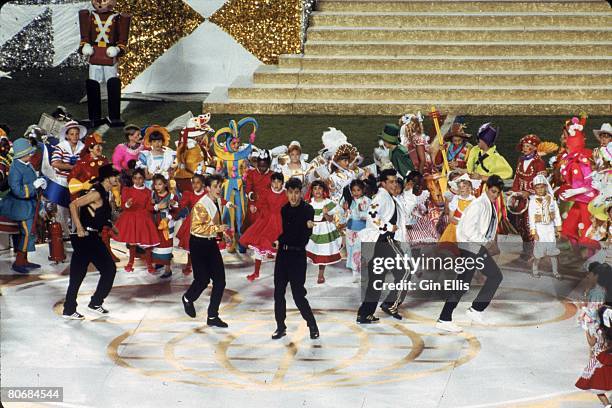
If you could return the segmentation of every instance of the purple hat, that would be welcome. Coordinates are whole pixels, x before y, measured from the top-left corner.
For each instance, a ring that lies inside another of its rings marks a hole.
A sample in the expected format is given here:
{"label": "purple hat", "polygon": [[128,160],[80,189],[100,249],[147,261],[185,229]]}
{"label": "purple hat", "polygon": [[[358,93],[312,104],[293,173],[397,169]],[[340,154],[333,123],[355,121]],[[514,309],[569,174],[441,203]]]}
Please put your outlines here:
{"label": "purple hat", "polygon": [[484,141],[489,147],[493,146],[498,135],[498,131],[493,123],[484,123],[479,129],[477,135],[478,140]]}

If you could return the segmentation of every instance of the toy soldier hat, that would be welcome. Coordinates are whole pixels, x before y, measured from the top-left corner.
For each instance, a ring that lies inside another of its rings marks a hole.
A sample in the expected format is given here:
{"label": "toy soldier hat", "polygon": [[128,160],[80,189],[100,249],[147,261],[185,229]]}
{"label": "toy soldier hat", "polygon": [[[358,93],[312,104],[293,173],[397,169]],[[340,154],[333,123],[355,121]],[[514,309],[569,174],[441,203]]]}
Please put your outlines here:
{"label": "toy soldier hat", "polygon": [[400,129],[397,125],[393,124],[386,124],[382,132],[379,137],[383,140],[391,144],[397,145],[400,143],[399,134]]}
{"label": "toy soldier hat", "polygon": [[23,138],[19,138],[13,142],[13,158],[18,159],[29,155],[35,152],[36,149],[31,143],[28,139]]}
{"label": "toy soldier hat", "polygon": [[145,146],[150,147],[152,140],[163,140],[163,145],[168,146],[170,142],[170,135],[166,128],[158,125],[154,125],[147,127],[144,137],[144,142]]}
{"label": "toy soldier hat", "polygon": [[600,129],[598,130],[594,129],[593,132],[595,136],[599,139],[602,134],[607,134],[611,136],[612,136],[612,125],[609,123],[603,123]]}
{"label": "toy soldier hat", "polygon": [[459,137],[465,139],[469,139],[473,135],[465,133],[465,124],[457,122],[454,122],[451,126],[450,128],[444,136],[444,141],[449,141],[454,137]]}
{"label": "toy soldier hat", "polygon": [[537,135],[533,134],[528,134],[520,139],[519,143],[516,145],[517,150],[521,151],[524,144],[530,144],[537,147],[541,142],[541,140]]}
{"label": "toy soldier hat", "polygon": [[87,134],[87,130],[85,126],[80,125],[77,121],[70,121],[67,123],[61,128],[60,133],[60,140],[61,140],[65,139],[68,131],[69,130],[73,128],[78,128],[79,130],[79,139],[83,139],[86,135]]}

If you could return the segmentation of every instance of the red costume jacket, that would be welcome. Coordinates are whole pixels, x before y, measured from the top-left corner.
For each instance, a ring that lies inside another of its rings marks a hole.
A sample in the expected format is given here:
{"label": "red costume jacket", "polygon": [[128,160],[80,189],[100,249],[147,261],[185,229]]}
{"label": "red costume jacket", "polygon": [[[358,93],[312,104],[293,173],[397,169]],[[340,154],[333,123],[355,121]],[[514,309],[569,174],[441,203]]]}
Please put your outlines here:
{"label": "red costume jacket", "polygon": [[[79,53],[86,43],[90,44],[94,50],[94,54],[89,57],[89,63],[93,65],[102,65],[111,66],[115,64],[118,58],[125,54],[128,39],[131,16],[115,12],[96,13],[96,11],[84,10],[79,10],[79,17],[80,33],[81,39]],[[107,57],[106,50],[109,46],[114,46],[120,48],[120,53],[114,58]],[[101,28],[105,29],[105,33],[101,33]]]}
{"label": "red costume jacket", "polygon": [[248,216],[247,217],[249,224],[253,223],[258,217],[258,211],[253,214],[250,210],[249,206],[253,205],[257,207],[263,197],[271,187],[271,176],[273,172],[269,170],[265,173],[261,173],[255,168],[247,169],[245,180],[245,190],[248,200],[249,198],[247,209]]}

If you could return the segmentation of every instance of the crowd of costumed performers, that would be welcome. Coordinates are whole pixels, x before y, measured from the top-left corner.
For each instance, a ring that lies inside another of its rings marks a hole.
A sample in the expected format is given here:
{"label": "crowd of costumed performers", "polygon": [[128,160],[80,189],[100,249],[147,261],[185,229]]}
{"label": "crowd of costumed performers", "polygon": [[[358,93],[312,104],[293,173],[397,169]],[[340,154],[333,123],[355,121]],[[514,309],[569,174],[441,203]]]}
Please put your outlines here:
{"label": "crowd of costumed performers", "polygon": [[[110,210],[108,221],[90,228],[97,236],[113,263],[119,262],[111,247],[111,240],[124,245],[129,258],[124,268],[128,274],[143,269],[168,281],[172,276],[176,249],[188,252],[187,262],[179,266],[185,276],[194,272],[192,247],[194,210],[210,192],[210,176],[219,176],[220,197],[212,205],[224,232],[214,234],[218,248],[229,253],[249,254],[254,260],[254,269],[246,276],[250,282],[259,279],[262,264],[276,258],[278,237],[283,234],[282,208],[288,204],[285,184],[292,179],[299,180],[301,199],[313,209],[313,226],[304,248],[307,261],[316,267],[316,283],[325,284],[328,265],[344,263],[355,283],[361,280],[361,243],[392,234],[392,241],[409,243],[413,254],[419,254],[427,244],[440,242],[452,248],[464,234],[461,225],[476,222],[465,218],[469,208],[499,179],[505,184],[504,191],[492,202],[496,221],[495,234],[517,234],[523,242],[522,258],[531,265],[534,278],[542,275],[542,258],[550,258],[552,277],[563,278],[558,268],[558,238],[563,237],[589,262],[611,262],[605,246],[612,241],[611,211],[612,126],[607,122],[594,132],[598,146],[594,149],[586,149],[585,116],[570,118],[564,123],[559,142],[544,141],[536,134],[523,135],[515,147],[521,153],[514,169],[495,145],[503,130],[493,123],[481,124],[476,135],[467,134],[461,118],[457,118],[443,135],[439,127],[445,116],[432,112],[432,129],[426,129],[421,113],[403,115],[397,123],[382,126],[372,164],[364,166],[364,157],[341,130],[331,127],[321,135],[321,150],[311,160],[297,140],[285,146],[257,146],[258,121],[250,117],[230,121],[227,126],[216,131],[210,127],[211,114],[184,116],[180,127],[126,125],[124,129],[125,141],[111,148],[101,135],[64,115],[61,129],[56,134],[32,124],[21,138],[11,138],[9,126],[0,126],[0,237],[14,248],[15,258],[12,269],[22,275],[41,267],[28,259],[38,243],[49,243],[49,259],[59,263],[66,259],[65,243],[74,239],[78,224],[74,219],[75,210],[81,219],[95,216],[99,199],[82,203],[92,190],[106,196]],[[101,189],[101,171],[114,181]],[[392,313],[398,309],[385,301],[384,308]],[[177,141],[172,141],[171,130],[180,129]],[[112,152],[110,161],[103,153]],[[358,316],[365,321],[371,314]]]}

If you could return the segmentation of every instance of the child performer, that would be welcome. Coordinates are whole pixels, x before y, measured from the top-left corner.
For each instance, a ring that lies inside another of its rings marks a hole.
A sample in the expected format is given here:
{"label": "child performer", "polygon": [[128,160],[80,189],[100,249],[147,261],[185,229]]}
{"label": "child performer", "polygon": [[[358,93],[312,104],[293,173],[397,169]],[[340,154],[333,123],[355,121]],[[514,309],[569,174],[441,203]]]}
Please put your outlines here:
{"label": "child performer", "polygon": [[272,247],[274,242],[282,232],[282,225],[281,210],[287,202],[287,196],[284,190],[284,175],[278,172],[271,175],[271,186],[265,194],[261,194],[258,200],[257,212],[259,215],[255,223],[248,228],[242,236],[239,241],[242,246],[253,249],[255,261],[255,268],[253,273],[247,276],[248,281],[252,281],[258,278],[262,261],[266,257],[275,255],[277,250]]}
{"label": "child performer", "polygon": [[584,390],[589,390],[597,394],[598,398],[605,407],[610,407],[610,402],[606,396],[606,392],[612,390],[612,351],[609,346],[612,345],[612,308],[603,305],[599,310],[600,325],[595,335],[590,337],[589,342],[591,346],[591,357],[581,376],[575,384],[577,388]]}
{"label": "child performer", "polygon": [[420,243],[434,243],[438,242],[439,236],[434,224],[429,217],[431,211],[429,211],[430,197],[429,191],[423,189],[423,175],[417,171],[412,171],[406,176],[403,197],[407,207],[406,215],[410,219],[406,220],[408,224],[407,239],[416,246]]}
{"label": "child performer", "polygon": [[157,265],[165,265],[165,271],[160,278],[165,279],[172,276],[171,266],[174,231],[174,217],[177,213],[178,203],[175,195],[169,192],[169,187],[168,182],[162,174],[156,174],[152,176],[153,187],[154,221],[157,226],[160,244],[153,249],[153,263]]}
{"label": "child performer", "polygon": [[534,240],[534,258],[532,266],[533,277],[540,277],[538,266],[539,260],[545,256],[551,256],[552,272],[554,277],[558,279],[562,277],[558,272],[558,263],[557,256],[560,252],[556,245],[556,238],[560,235],[562,223],[558,206],[553,194],[552,189],[545,176],[541,175],[537,175],[533,180],[533,184],[535,191],[535,195],[530,198],[528,210],[529,224],[531,234]]}
{"label": "child performer", "polygon": [[359,282],[361,271],[361,241],[358,233],[365,228],[367,214],[371,201],[365,194],[365,183],[361,180],[353,180],[344,191],[349,194],[344,194],[343,201],[343,207],[347,214],[348,221],[347,222],[346,236],[347,256],[346,267],[352,270],[354,283]]}
{"label": "child performer", "polygon": [[456,243],[456,227],[462,214],[465,209],[475,198],[473,194],[474,190],[479,188],[480,184],[480,180],[471,180],[469,176],[465,172],[464,174],[448,183],[452,189],[458,191],[458,194],[453,197],[449,204],[449,223],[440,238],[439,242],[447,242]]}
{"label": "child performer", "polygon": [[341,258],[342,237],[337,229],[333,219],[334,215],[338,214],[340,208],[329,197],[329,191],[327,186],[322,180],[315,180],[311,184],[309,193],[307,195],[310,200],[310,205],[314,208],[315,214],[313,231],[309,241],[306,247],[307,256],[313,264],[319,266],[319,270],[317,283],[321,284],[325,282],[324,272],[325,266],[339,262]]}
{"label": "child performer", "polygon": [[119,233],[113,237],[116,241],[126,243],[129,250],[129,260],[124,269],[127,272],[132,272],[137,245],[144,248],[148,272],[153,273],[156,271],[152,264],[152,248],[160,244],[159,234],[153,220],[153,205],[151,199],[151,191],[144,186],[145,178],[145,174],[143,169],[135,169],[132,176],[133,187],[124,187],[122,190],[121,201],[123,210],[116,224],[116,227]]}
{"label": "child performer", "polygon": [[178,243],[178,247],[184,249],[188,254],[187,264],[183,267],[182,271],[184,275],[189,275],[192,271],[191,257],[189,244],[191,223],[191,210],[195,205],[206,193],[204,186],[204,176],[200,174],[196,174],[191,178],[192,190],[194,191],[185,190],[181,198],[179,208],[183,211],[188,211],[177,233]]}

